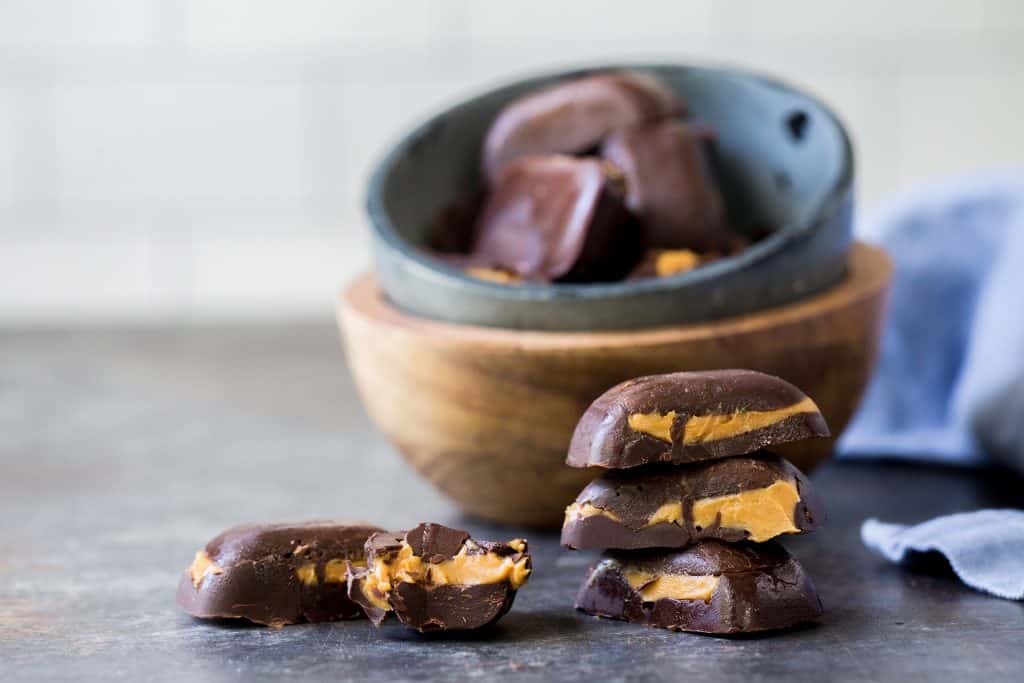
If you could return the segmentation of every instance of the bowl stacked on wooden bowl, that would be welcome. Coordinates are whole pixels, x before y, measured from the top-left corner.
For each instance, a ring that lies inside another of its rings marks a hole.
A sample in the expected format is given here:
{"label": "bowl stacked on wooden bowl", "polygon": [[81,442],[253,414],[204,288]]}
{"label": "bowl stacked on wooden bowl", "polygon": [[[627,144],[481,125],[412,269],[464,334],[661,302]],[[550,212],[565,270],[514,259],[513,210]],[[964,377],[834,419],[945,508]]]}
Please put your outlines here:
{"label": "bowl stacked on wooden bowl", "polygon": [[[378,167],[370,186],[369,211],[374,230],[376,272],[361,277],[342,294],[338,312],[349,361],[369,414],[415,468],[468,512],[500,522],[557,525],[565,506],[591,475],[563,465],[573,427],[591,401],[611,386],[631,377],[675,371],[744,367],[780,376],[814,396],[837,437],[849,419],[867,382],[876,353],[891,264],[880,250],[850,243],[853,163],[849,141],[839,121],[814,98],[769,79],[735,70],[650,65],[629,67],[655,77],[687,105],[689,119],[715,129],[713,165],[730,224],[746,231],[772,226],[767,235],[734,254],[672,276],[598,283],[526,281],[504,284],[473,277],[457,259],[439,260],[427,250],[444,210],[482,192],[481,149],[489,127],[501,111],[524,94],[590,73],[622,69],[618,65],[531,79],[481,95],[436,116],[401,140]],[[785,455],[806,470],[828,455],[832,441],[803,444]]]}

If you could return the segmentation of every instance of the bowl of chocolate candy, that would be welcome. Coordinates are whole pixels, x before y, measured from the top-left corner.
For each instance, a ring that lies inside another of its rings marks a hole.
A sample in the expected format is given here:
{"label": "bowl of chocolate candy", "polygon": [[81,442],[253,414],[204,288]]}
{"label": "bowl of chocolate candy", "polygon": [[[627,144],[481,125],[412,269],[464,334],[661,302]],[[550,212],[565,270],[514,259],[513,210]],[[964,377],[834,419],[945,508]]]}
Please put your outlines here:
{"label": "bowl of chocolate candy", "polygon": [[407,134],[382,159],[369,183],[368,210],[373,230],[375,269],[348,286],[339,303],[339,319],[351,368],[369,414],[413,466],[469,513],[497,521],[545,525],[558,524],[566,503],[592,474],[563,465],[573,428],[591,400],[627,378],[667,372],[743,367],[782,377],[816,398],[834,437],[796,444],[784,454],[805,470],[825,458],[856,406],[874,363],[891,267],[883,251],[851,241],[854,158],[844,126],[823,103],[795,88],[740,70],[671,65],[603,66],[532,78],[487,92],[444,111]]}

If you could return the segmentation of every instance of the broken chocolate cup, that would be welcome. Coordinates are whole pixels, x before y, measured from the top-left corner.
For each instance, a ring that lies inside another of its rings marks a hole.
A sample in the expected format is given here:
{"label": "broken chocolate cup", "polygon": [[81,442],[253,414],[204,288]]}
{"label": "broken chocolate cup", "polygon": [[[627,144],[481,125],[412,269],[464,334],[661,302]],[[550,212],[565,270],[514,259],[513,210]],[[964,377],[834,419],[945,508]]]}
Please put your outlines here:
{"label": "broken chocolate cup", "polygon": [[482,169],[487,182],[494,183],[507,165],[524,156],[540,154],[570,154],[579,153],[597,146],[606,135],[618,128],[656,120],[681,113],[684,106],[670,89],[650,74],[634,71],[618,71],[601,73],[559,83],[515,100],[503,109],[489,128],[483,146]]}
{"label": "broken chocolate cup", "polygon": [[626,381],[608,390],[590,405],[578,423],[571,441],[566,461],[572,467],[596,466],[614,469],[663,462],[679,464],[746,454],[774,445],[830,435],[825,421],[814,401],[793,385],[777,377],[752,371],[735,369],[700,372],[686,372],[647,376]]}
{"label": "broken chocolate cup", "polygon": [[760,544],[741,543],[731,544],[709,539],[676,552],[607,552],[591,568],[576,597],[576,608],[592,615],[618,619],[665,629],[713,634],[735,634],[784,629],[815,620],[822,612],[822,605],[812,582],[800,564],[775,542]]}
{"label": "broken chocolate cup", "polygon": [[626,206],[640,218],[646,247],[667,249],[691,249],[698,252],[728,252],[733,238],[726,226],[723,200],[712,175],[707,146],[712,133],[705,127],[669,120],[618,130],[605,141],[600,155],[621,169],[626,178],[627,193]]}
{"label": "broken chocolate cup", "polygon": [[812,531],[823,524],[825,516],[822,504],[808,479],[794,466],[779,456],[762,452],[751,456],[742,456],[687,465],[657,465],[609,472],[590,483],[567,509],[561,537],[562,544],[573,549],[631,549],[683,547],[704,539],[763,542],[784,534],[796,534]]}
{"label": "broken chocolate cup", "polygon": [[177,593],[177,603],[190,615],[202,618],[238,618],[269,626],[359,618],[363,616],[362,609],[347,597],[347,576],[350,565],[362,565],[365,560],[364,547],[366,540],[381,529],[370,525],[317,521],[296,524],[244,525],[227,530],[207,543],[181,577]]}
{"label": "broken chocolate cup", "polygon": [[551,155],[525,157],[507,167],[486,201],[477,222],[477,238],[470,258],[472,262],[507,271],[527,280],[542,281],[598,281],[618,278],[627,274],[639,254],[640,236],[636,222],[623,205],[624,191],[621,176],[615,168],[598,160]]}
{"label": "broken chocolate cup", "polygon": [[420,631],[463,630],[477,629],[494,623],[511,608],[517,589],[526,582],[531,570],[531,560],[525,540],[518,539],[505,543],[474,541],[467,532],[424,522],[408,532],[374,534],[366,543],[367,568],[352,570],[348,580],[348,593],[351,599],[363,607],[368,617],[379,626],[390,611],[404,624]]}

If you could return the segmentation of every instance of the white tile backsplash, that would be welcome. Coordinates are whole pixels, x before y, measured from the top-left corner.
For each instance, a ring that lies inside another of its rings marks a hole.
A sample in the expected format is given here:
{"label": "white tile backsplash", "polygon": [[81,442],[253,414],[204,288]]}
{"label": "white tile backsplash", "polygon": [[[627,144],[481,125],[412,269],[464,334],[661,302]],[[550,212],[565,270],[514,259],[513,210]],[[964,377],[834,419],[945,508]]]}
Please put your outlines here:
{"label": "white tile backsplash", "polygon": [[50,323],[56,321],[79,323],[99,318],[130,322],[148,321],[160,316],[162,302],[154,299],[150,267],[153,256],[148,235],[143,233],[99,240],[87,236],[47,239],[45,235],[4,236],[0,249],[0,309],[7,320],[31,323]]}
{"label": "white tile backsplash", "polygon": [[999,70],[984,74],[904,75],[898,89],[900,103],[897,127],[901,131],[900,154],[893,159],[902,185],[908,185],[915,180],[998,166],[1021,166],[1024,162],[1024,132],[1020,129],[1024,118],[1024,79],[1020,70],[1011,71]]}
{"label": "white tile backsplash", "polygon": [[483,41],[535,41],[540,39],[571,43],[582,40],[600,39],[606,41],[606,49],[613,53],[617,43],[626,43],[653,36],[670,36],[683,40],[688,36],[713,34],[715,11],[714,2],[666,2],[658,0],[591,0],[585,4],[587,11],[578,11],[581,5],[547,0],[520,0],[516,2],[471,2],[467,4],[469,14],[468,29],[473,39]]}
{"label": "white tile backsplash", "polygon": [[312,142],[307,136],[302,86],[297,84],[74,84],[56,93],[54,133],[58,157],[57,198],[60,202],[161,201],[194,201],[219,205],[266,199],[284,200],[298,206],[316,188],[309,161]]}
{"label": "white tile backsplash", "polygon": [[106,0],[90,2],[79,0],[4,0],[0,5],[0,48],[15,47],[31,50],[57,50],[71,47],[99,49],[113,47],[146,46],[153,38],[157,6],[163,0]]}
{"label": "white tile backsplash", "polygon": [[1005,11],[1020,11],[1020,4],[1015,10],[992,0],[860,0],[854,3],[849,0],[772,0],[767,2],[752,0],[750,4],[751,23],[758,31],[769,34],[833,36],[839,38],[900,36],[912,39],[923,34],[938,33],[956,34],[1000,29],[1003,25]]}
{"label": "white tile backsplash", "polygon": [[893,192],[937,175],[1024,161],[1024,138],[1017,129],[1024,118],[1024,4],[1013,0],[927,1],[757,0],[497,2],[466,0],[300,0],[285,3],[267,0],[0,0],[0,323],[328,315],[338,286],[369,264],[369,244],[361,208],[367,173],[386,145],[424,116],[473,91],[547,68],[622,58],[734,63],[774,74],[821,94],[847,122],[857,145],[859,205],[870,208]]}
{"label": "white tile backsplash", "polygon": [[307,316],[329,317],[333,315],[337,296],[349,275],[363,269],[368,260],[368,248],[364,235],[349,234],[359,231],[353,226],[347,226],[334,235],[321,237],[288,236],[244,238],[209,238],[194,243],[192,266],[192,293],[195,316],[201,318],[265,315],[268,307],[283,317],[293,318]]}
{"label": "white tile backsplash", "polygon": [[244,50],[258,52],[270,50],[317,49],[333,49],[373,45],[382,42],[425,43],[438,33],[438,3],[425,0],[294,0],[285,3],[278,0],[193,0],[188,3],[189,44],[196,50]]}
{"label": "white tile backsplash", "polygon": [[[14,157],[15,153],[16,138],[14,106],[12,89],[0,87],[0,208],[8,207],[14,201],[15,183]],[[0,229],[0,239],[4,233]]]}

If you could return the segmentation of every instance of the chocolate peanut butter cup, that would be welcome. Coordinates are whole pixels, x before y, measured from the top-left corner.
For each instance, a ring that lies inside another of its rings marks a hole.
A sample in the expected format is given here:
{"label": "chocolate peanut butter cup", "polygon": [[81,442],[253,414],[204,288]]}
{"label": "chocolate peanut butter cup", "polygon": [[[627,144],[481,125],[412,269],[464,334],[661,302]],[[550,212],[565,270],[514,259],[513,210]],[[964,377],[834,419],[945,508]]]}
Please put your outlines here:
{"label": "chocolate peanut butter cup", "polygon": [[794,466],[779,456],[761,452],[756,454],[684,465],[657,465],[608,472],[589,484],[567,509],[561,537],[563,546],[578,549],[616,549],[679,548],[704,539],[763,542],[784,534],[804,533],[818,528],[825,520],[823,507],[809,480]]}
{"label": "chocolate peanut butter cup", "polygon": [[475,242],[469,260],[472,264],[502,270],[518,278],[535,281],[597,281],[624,277],[629,271],[640,254],[640,233],[634,217],[625,209],[622,176],[616,168],[600,160],[551,155],[525,157],[506,167],[486,200],[477,221]]}
{"label": "chocolate peanut butter cup", "polygon": [[719,634],[750,633],[788,628],[814,620],[822,614],[821,603],[813,584],[799,563],[775,542],[760,544],[741,543],[733,544],[708,539],[674,553],[607,552],[591,568],[576,597],[575,607],[587,613],[672,630]]}
{"label": "chocolate peanut butter cup", "polygon": [[494,623],[510,609],[517,591],[527,580],[531,571],[531,560],[525,540],[517,539],[504,543],[474,541],[467,532],[424,522],[408,532],[374,534],[366,543],[367,567],[350,573],[348,588],[350,598],[361,605],[374,623],[380,625],[388,613],[393,611],[402,623],[421,632],[476,629]]}
{"label": "chocolate peanut butter cup", "polygon": [[601,156],[621,169],[626,178],[627,196],[625,205],[639,217],[643,229],[645,246],[649,248],[676,249],[691,249],[701,253],[712,252],[727,253],[732,249],[735,238],[726,226],[724,203],[713,177],[708,154],[708,145],[714,134],[708,127],[675,120],[664,120],[643,125],[620,129],[607,138],[602,145]]}
{"label": "chocolate peanut butter cup", "polygon": [[324,521],[294,524],[248,525],[235,527],[220,534],[199,551],[180,579],[176,601],[188,613],[199,618],[239,618],[266,625],[280,626],[302,622],[319,622],[363,617],[363,611],[347,597],[347,575],[349,567],[365,564],[364,544],[371,535],[381,530],[375,526]]}
{"label": "chocolate peanut butter cup", "polygon": [[487,132],[482,151],[482,169],[486,179],[493,184],[507,165],[524,156],[540,154],[572,154],[581,153],[597,146],[606,135],[619,128],[656,120],[682,113],[683,104],[670,89],[653,76],[643,72],[625,70],[600,73],[562,82],[516,99],[500,112]]}
{"label": "chocolate peanut butter cup", "polygon": [[814,401],[793,385],[777,377],[749,370],[731,370],[684,372],[642,377],[626,381],[608,390],[585,411],[573,434],[566,462],[573,467],[597,466],[613,469],[629,468],[652,463],[686,463],[746,454],[774,445],[830,435],[825,421]]}

